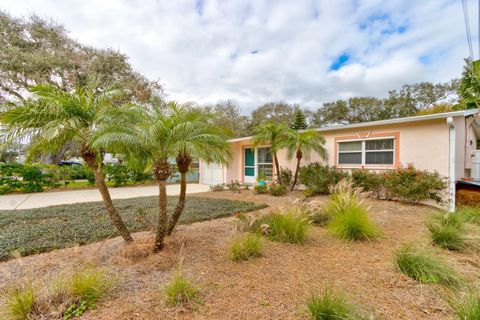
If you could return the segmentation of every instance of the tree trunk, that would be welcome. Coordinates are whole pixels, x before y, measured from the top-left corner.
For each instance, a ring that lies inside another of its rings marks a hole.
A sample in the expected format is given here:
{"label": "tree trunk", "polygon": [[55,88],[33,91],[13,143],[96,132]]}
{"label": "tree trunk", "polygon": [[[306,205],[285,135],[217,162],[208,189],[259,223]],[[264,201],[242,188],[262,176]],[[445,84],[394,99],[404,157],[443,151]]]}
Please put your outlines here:
{"label": "tree trunk", "polygon": [[167,233],[168,221],[168,217],[167,206],[168,204],[166,188],[166,181],[171,174],[171,168],[169,163],[167,159],[163,159],[156,162],[154,170],[154,175],[159,185],[159,215],[156,235],[154,247],[154,252],[158,252],[162,250],[164,246],[164,239]]}
{"label": "tree trunk", "polygon": [[167,202],[166,183],[164,179],[159,182],[159,216],[157,229],[154,248],[154,252],[158,252],[162,250],[164,246],[164,239],[166,235],[168,218],[167,213]]}
{"label": "tree trunk", "polygon": [[302,151],[299,149],[298,148],[296,155],[297,161],[296,170],[295,168],[294,180],[291,187],[291,190],[294,190],[295,187],[297,182],[298,172],[299,174],[300,163],[303,156]]}
{"label": "tree trunk", "polygon": [[94,173],[96,185],[100,192],[102,196],[103,201],[109,216],[117,230],[126,242],[132,242],[133,239],[130,233],[126,227],[120,215],[114,206],[108,189],[106,185],[104,179],[102,171],[101,173],[101,168],[97,166],[97,168],[92,168]]}
{"label": "tree trunk", "polygon": [[178,200],[177,205],[173,214],[169,225],[167,234],[170,235],[173,231],[183,211],[185,205],[186,195],[186,189],[187,185],[186,178],[188,172],[192,161],[191,157],[187,155],[178,155],[176,159],[177,166],[181,176],[180,192]]}
{"label": "tree trunk", "polygon": [[281,183],[279,176],[280,170],[278,160],[277,153],[275,152],[272,153],[273,157],[273,161],[275,166],[276,173],[275,175],[276,177],[276,181]]}
{"label": "tree trunk", "polygon": [[183,172],[181,172],[181,177],[180,192],[177,205],[171,219],[168,229],[167,234],[170,235],[173,231],[175,227],[178,222],[180,216],[183,211],[185,205],[186,195],[186,186],[187,188],[186,177],[187,173]]}

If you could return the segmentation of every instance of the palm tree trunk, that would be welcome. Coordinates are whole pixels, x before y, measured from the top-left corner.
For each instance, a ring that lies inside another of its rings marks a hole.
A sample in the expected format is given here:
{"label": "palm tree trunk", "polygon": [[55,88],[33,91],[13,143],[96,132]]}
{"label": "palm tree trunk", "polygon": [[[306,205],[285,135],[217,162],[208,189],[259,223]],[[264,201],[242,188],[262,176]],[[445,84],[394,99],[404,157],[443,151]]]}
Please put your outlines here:
{"label": "palm tree trunk", "polygon": [[167,213],[167,204],[166,181],[162,179],[159,183],[159,216],[156,235],[155,243],[154,248],[154,252],[158,252],[162,250],[164,246],[164,239],[166,235],[168,218]]}
{"label": "palm tree trunk", "polygon": [[100,192],[106,209],[109,215],[109,216],[117,230],[126,242],[132,242],[133,239],[130,233],[126,227],[120,215],[114,206],[108,189],[105,183],[104,177],[100,167],[97,166],[96,168],[92,168],[94,173],[96,185]]}
{"label": "palm tree trunk", "polygon": [[180,216],[183,211],[185,205],[186,195],[186,189],[187,185],[186,178],[187,173],[185,172],[181,172],[181,177],[180,192],[177,205],[173,214],[168,228],[167,235],[171,235],[175,227],[178,222]]}
{"label": "palm tree trunk", "polygon": [[298,149],[296,155],[297,161],[296,170],[295,168],[294,180],[291,187],[291,190],[295,190],[294,189],[296,185],[299,171],[301,159],[302,159],[303,155],[300,149]]}
{"label": "palm tree trunk", "polygon": [[281,183],[280,179],[279,178],[280,169],[279,166],[277,154],[278,153],[274,152],[272,153],[273,157],[273,161],[275,166],[276,174],[275,173],[276,178],[276,181]]}

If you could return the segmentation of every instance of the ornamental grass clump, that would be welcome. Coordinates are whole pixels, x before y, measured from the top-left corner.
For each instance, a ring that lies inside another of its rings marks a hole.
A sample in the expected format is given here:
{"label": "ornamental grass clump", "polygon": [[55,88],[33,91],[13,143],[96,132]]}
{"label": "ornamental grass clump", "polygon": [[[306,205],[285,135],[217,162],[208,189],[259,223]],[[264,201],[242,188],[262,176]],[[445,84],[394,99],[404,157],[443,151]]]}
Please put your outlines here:
{"label": "ornamental grass clump", "polygon": [[360,319],[364,318],[359,314],[357,306],[349,301],[347,297],[339,293],[334,292],[330,287],[326,287],[320,294],[312,294],[306,302],[306,308],[309,320],[321,320]]}
{"label": "ornamental grass clump", "polygon": [[480,319],[480,289],[472,289],[462,297],[457,297],[453,299],[450,299],[449,304],[454,310],[456,314],[460,320],[476,320]]}
{"label": "ornamental grass clump", "polygon": [[251,230],[255,232],[261,233],[268,237],[270,240],[287,243],[300,244],[305,242],[308,235],[309,225],[308,218],[302,208],[291,208],[286,211],[277,213],[272,213],[261,217],[251,224]]}
{"label": "ornamental grass clump", "polygon": [[329,230],[336,236],[341,239],[350,240],[372,240],[379,236],[380,233],[378,228],[368,217],[368,208],[365,203],[368,194],[363,192],[361,188],[354,188],[351,181],[344,179],[331,189],[331,193],[330,200],[325,207],[325,211],[332,216],[332,220],[328,226]]}
{"label": "ornamental grass clump", "polygon": [[434,283],[449,287],[457,287],[461,284],[461,280],[457,273],[453,269],[448,266],[444,260],[430,252],[416,247],[411,244],[407,244],[394,253],[394,263],[396,270],[421,283]]}
{"label": "ornamental grass clump", "polygon": [[463,206],[465,207],[461,207],[456,210],[455,214],[457,214],[461,217],[463,221],[474,224],[479,225],[480,225],[480,207],[475,207]]}
{"label": "ornamental grass clump", "polygon": [[177,271],[174,275],[170,283],[165,286],[164,291],[166,298],[167,305],[172,306],[176,306],[193,303],[200,292],[198,288],[194,286],[190,280],[184,276],[181,271]]}
{"label": "ornamental grass clump", "polygon": [[229,249],[229,255],[231,260],[236,261],[243,261],[253,259],[260,256],[262,251],[263,246],[261,236],[257,234],[251,233],[247,233],[238,238],[234,239],[231,243]]}
{"label": "ornamental grass clump", "polygon": [[450,250],[458,251],[467,247],[467,239],[465,236],[465,232],[464,223],[462,218],[458,213],[452,214],[447,213],[443,215],[442,213],[435,216],[433,220],[428,223],[427,225],[432,243],[442,248]]}
{"label": "ornamental grass clump", "polygon": [[26,320],[30,319],[33,310],[37,301],[37,297],[32,287],[28,285],[27,287],[14,289],[7,294],[6,308],[6,312],[11,320]]}

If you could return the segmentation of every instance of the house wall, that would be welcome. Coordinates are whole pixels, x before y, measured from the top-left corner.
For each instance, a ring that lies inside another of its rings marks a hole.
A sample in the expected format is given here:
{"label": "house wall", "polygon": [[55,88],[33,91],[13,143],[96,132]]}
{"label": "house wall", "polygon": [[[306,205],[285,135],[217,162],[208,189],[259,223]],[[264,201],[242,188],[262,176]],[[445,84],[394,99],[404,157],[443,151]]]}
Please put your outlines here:
{"label": "house wall", "polygon": [[[322,160],[318,154],[312,154],[310,159],[302,159],[302,165],[312,162],[318,162],[334,166],[336,159],[335,153],[336,145],[336,140],[340,137],[356,137],[395,136],[398,144],[398,161],[397,165],[406,165],[411,162],[419,169],[433,171],[437,171],[444,176],[448,176],[449,168],[449,129],[445,118],[436,120],[413,122],[391,125],[369,127],[365,127],[354,129],[350,129],[326,131],[321,132],[326,141],[325,146],[328,156],[327,160]],[[231,144],[234,155],[234,160],[226,171],[226,181],[235,180],[243,181],[243,148],[250,145],[250,141],[242,141]],[[278,154],[280,166],[289,168],[294,171],[297,159],[287,160],[287,150],[280,150]],[[464,147],[461,143],[457,143],[457,164],[465,163],[465,159],[461,151]],[[394,168],[396,166],[378,166],[369,168],[378,170]],[[457,139],[466,138],[459,133]],[[463,164],[458,171],[464,171]],[[352,166],[342,168],[349,169],[354,168]],[[461,126],[460,120],[457,125]]]}

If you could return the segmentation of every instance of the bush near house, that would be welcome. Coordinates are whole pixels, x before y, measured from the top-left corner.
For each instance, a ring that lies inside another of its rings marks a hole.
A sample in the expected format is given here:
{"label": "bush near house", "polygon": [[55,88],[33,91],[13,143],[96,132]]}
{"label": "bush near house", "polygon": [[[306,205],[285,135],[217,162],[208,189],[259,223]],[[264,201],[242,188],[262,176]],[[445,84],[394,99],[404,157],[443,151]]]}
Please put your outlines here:
{"label": "bush near house", "polygon": [[364,191],[371,192],[372,196],[377,198],[381,198],[384,193],[384,185],[385,175],[370,170],[362,169],[353,169],[351,175],[353,183],[357,187],[361,187]]}
{"label": "bush near house", "polygon": [[335,167],[325,166],[318,163],[312,163],[305,166],[301,167],[299,174],[299,182],[306,186],[305,194],[308,196],[319,194],[330,194],[330,188],[336,185],[340,181],[349,175],[339,170]]}
{"label": "bush near house", "polygon": [[280,196],[286,193],[287,189],[285,188],[287,187],[282,184],[278,183],[272,183],[269,187],[269,191],[271,195],[276,196]]}

